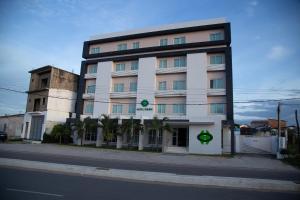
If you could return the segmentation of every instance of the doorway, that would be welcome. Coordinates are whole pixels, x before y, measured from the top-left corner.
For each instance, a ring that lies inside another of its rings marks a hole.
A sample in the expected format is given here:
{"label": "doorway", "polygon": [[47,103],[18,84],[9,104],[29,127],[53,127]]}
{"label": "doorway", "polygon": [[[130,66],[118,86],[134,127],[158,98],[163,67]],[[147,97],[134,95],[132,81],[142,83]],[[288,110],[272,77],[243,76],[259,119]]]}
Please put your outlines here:
{"label": "doorway", "polygon": [[41,139],[42,129],[43,122],[44,120],[44,116],[42,115],[40,116],[32,116],[31,122],[30,133],[30,139],[33,140],[41,140],[42,138]]}
{"label": "doorway", "polygon": [[172,145],[174,146],[183,147],[187,147],[188,145],[188,128],[174,128],[173,130]]}

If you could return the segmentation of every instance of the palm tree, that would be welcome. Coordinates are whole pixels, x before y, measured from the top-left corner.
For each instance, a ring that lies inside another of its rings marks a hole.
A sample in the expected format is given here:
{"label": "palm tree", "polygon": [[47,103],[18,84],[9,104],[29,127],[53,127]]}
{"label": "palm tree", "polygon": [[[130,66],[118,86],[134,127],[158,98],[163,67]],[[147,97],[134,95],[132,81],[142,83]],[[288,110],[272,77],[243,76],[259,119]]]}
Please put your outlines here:
{"label": "palm tree", "polygon": [[84,133],[85,131],[84,122],[79,119],[78,118],[75,122],[74,126],[75,125],[74,129],[75,128],[76,131],[77,129],[77,137],[81,139],[81,147],[83,144]]}
{"label": "palm tree", "polygon": [[114,135],[114,133],[117,127],[115,122],[113,121],[115,120],[109,119],[111,118],[107,115],[103,114],[104,115],[101,115],[100,123],[100,127],[102,128],[103,137],[105,138],[107,145],[108,146],[110,140],[113,139]]}
{"label": "palm tree", "polygon": [[155,118],[154,116],[151,124],[151,128],[155,130],[156,139],[155,144],[156,142],[156,149],[158,152],[158,143],[159,135],[159,131],[163,131],[162,132],[165,130],[168,132],[172,132],[172,129],[168,123],[165,123],[166,119],[167,120],[169,119],[167,118],[166,117],[161,120],[160,121],[156,115]]}
{"label": "palm tree", "polygon": [[57,141],[58,139],[60,144],[62,143],[62,141],[63,139],[65,143],[66,142],[66,138],[69,137],[71,130],[70,132],[70,127],[65,123],[63,124],[56,124],[53,128],[51,132],[51,133]]}
{"label": "palm tree", "polygon": [[134,120],[132,116],[131,118],[127,120],[123,120],[123,122],[121,126],[121,129],[122,133],[125,133],[129,135],[130,137],[130,146],[132,146],[133,140],[133,138],[134,134],[139,133],[140,130],[143,130],[143,125],[140,124],[140,120]]}
{"label": "palm tree", "polygon": [[[84,124],[85,130],[84,135],[87,134],[91,134],[97,132],[97,129],[98,125],[97,120],[93,119],[89,117],[88,117],[86,118],[85,118],[83,122],[84,122]],[[84,137],[85,139],[85,136]]]}

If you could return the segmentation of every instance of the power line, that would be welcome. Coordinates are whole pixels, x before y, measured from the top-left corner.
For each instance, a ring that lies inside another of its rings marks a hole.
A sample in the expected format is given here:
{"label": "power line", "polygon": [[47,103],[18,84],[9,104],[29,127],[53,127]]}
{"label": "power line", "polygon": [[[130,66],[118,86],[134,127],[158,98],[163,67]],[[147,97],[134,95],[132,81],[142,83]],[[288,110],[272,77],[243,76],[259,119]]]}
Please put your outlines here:
{"label": "power line", "polygon": [[[250,103],[254,103],[273,102],[277,102],[291,100],[300,100],[300,97],[297,97],[295,98],[274,99],[270,99],[254,100],[236,101],[232,102],[236,104]],[[105,100],[99,101],[101,100],[95,100],[87,99],[84,101],[103,103],[107,103],[126,104],[139,104],[138,102],[134,103],[135,102],[129,102],[113,101]],[[35,95],[43,97],[48,97],[52,98],[63,99],[68,100],[75,101],[78,99],[74,99],[65,97],[53,96],[49,95],[33,94]],[[0,87],[1,90],[4,90],[19,93],[27,94],[27,92],[23,91],[16,90],[8,88]],[[183,105],[211,105],[208,103],[186,103]],[[165,105],[172,105],[175,103],[162,103]],[[159,105],[156,103],[150,103],[150,105]],[[220,104],[228,104],[226,103],[217,103]]]}

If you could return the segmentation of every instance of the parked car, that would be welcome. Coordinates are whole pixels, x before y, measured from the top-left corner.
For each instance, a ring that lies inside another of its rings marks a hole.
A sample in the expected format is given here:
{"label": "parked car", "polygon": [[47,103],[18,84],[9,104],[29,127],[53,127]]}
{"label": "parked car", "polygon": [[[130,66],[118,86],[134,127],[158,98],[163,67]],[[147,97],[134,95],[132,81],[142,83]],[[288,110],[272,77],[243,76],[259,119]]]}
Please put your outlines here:
{"label": "parked car", "polygon": [[7,139],[7,133],[3,132],[5,131],[0,131],[0,141],[5,142]]}

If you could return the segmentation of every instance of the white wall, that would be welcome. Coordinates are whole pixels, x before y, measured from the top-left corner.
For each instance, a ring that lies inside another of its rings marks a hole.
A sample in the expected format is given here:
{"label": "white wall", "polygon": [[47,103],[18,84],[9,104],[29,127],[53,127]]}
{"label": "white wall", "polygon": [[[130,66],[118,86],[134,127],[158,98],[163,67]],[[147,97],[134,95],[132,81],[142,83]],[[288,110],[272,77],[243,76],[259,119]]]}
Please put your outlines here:
{"label": "white wall", "polygon": [[[195,104],[193,103],[206,104],[207,102],[207,96],[206,92],[207,88],[207,57],[206,53],[196,53],[194,54],[188,54],[187,57],[187,94],[186,98],[187,104]],[[192,122],[197,122],[199,121],[199,117],[203,117],[208,115],[208,106],[206,105],[200,106],[202,105],[188,105],[186,109],[187,118]]]}
{"label": "white wall", "polygon": [[[111,76],[111,75],[113,67],[113,62],[111,61],[107,61],[109,62],[99,62],[98,65],[97,76],[96,83],[95,100],[98,101],[109,101],[110,99]],[[94,102],[94,107],[93,118],[97,118],[101,116],[101,114],[109,114],[109,105],[108,103]]]}
{"label": "white wall", "polygon": [[[222,127],[221,122],[221,118],[215,120],[215,124],[213,125],[190,125],[189,128],[189,153],[202,154],[222,154],[221,141],[221,129]],[[201,144],[201,143],[197,138],[198,134],[203,130],[208,130],[213,136],[213,140],[208,143],[210,144]]]}
{"label": "white wall", "polygon": [[[144,99],[148,100],[150,104],[155,102],[155,92],[156,86],[155,88],[156,78],[156,66],[157,62],[156,57],[150,57],[148,58],[140,58],[139,61],[138,79],[137,98],[137,104],[136,108],[142,108],[142,107],[139,103]],[[152,111],[138,111],[137,109],[136,114],[137,118],[141,118],[142,117],[146,119],[147,118],[152,118],[153,116],[154,110],[154,106],[153,105],[149,105],[145,108],[152,108]]]}

